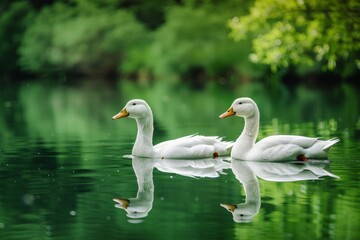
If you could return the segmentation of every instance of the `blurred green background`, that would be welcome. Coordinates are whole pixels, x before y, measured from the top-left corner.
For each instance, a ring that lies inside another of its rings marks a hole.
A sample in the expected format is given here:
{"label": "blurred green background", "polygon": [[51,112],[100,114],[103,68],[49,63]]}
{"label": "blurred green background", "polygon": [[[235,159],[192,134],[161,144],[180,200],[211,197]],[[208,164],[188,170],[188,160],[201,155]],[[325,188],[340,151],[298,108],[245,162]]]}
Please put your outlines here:
{"label": "blurred green background", "polygon": [[324,1],[284,0],[154,0],[150,1],[140,0],[28,0],[2,0],[0,4],[0,74],[2,81],[10,82],[25,78],[53,77],[51,79],[71,79],[82,77],[109,79],[130,79],[143,83],[165,78],[174,81],[186,82],[194,87],[202,87],[210,80],[230,85],[251,81],[276,82],[282,81],[291,85],[301,82],[358,82],[360,63],[359,53],[360,47],[360,3],[356,0],[341,1],[335,0]]}
{"label": "blurred green background", "polygon": [[[27,0],[0,0],[0,239],[170,239],[248,239],[359,239],[359,211],[360,107],[359,85],[360,55],[360,2],[356,0],[248,0]],[[121,109],[130,98],[144,98],[153,109],[155,130],[154,143],[195,133],[224,136],[226,140],[235,140],[242,130],[243,121],[237,117],[219,121],[218,116],[226,110],[234,99],[241,96],[252,97],[258,104],[261,114],[259,138],[275,134],[291,134],[327,138],[337,137],[342,140],[330,151],[331,169],[340,179],[327,178],[323,181],[284,183],[261,181],[262,206],[258,215],[251,224],[235,224],[228,213],[218,205],[224,201],[235,203],[245,199],[242,187],[231,172],[216,180],[188,178],[154,171],[155,197],[153,210],[142,224],[131,224],[124,213],[113,207],[112,198],[136,196],[136,179],[130,161],[121,156],[130,153],[136,134],[136,124],[130,118],[112,122],[111,117]]]}

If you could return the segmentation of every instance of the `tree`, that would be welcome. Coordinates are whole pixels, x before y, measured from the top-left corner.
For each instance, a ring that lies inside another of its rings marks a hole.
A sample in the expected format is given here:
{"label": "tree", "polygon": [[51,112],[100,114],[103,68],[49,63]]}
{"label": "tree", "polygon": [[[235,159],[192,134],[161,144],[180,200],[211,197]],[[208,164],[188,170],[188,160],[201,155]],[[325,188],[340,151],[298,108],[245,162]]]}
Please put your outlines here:
{"label": "tree", "polygon": [[241,17],[235,17],[228,21],[231,29],[231,37],[237,41],[248,37],[252,38],[253,53],[248,56],[252,62],[270,65],[272,70],[276,71],[280,68],[287,68],[294,65],[301,66],[320,66],[323,71],[334,70],[350,63],[353,67],[352,72],[360,68],[360,60],[359,56],[360,44],[360,2],[356,0],[341,1],[335,0],[327,0],[329,1],[317,0],[310,1],[304,0],[256,0],[248,15]]}
{"label": "tree", "polygon": [[[61,3],[57,3],[43,8],[25,32],[19,52],[21,57],[19,62],[23,69],[36,73],[40,73],[45,71],[56,72],[62,71],[67,72],[74,72],[89,75],[106,75],[123,68],[122,64],[124,59],[128,60],[135,48],[138,49],[145,44],[148,37],[146,29],[136,20],[132,14],[123,10],[98,8],[94,5],[89,5],[81,4],[80,0],[78,5],[72,6]],[[135,70],[138,66],[127,66],[127,71]]]}
{"label": "tree", "polygon": [[[158,76],[169,74],[174,74],[180,76],[185,80],[189,79],[203,81],[207,81],[211,78],[215,79],[228,78],[236,74],[256,76],[259,71],[259,67],[247,60],[245,56],[249,54],[249,43],[246,42],[240,45],[228,38],[228,28],[226,28],[226,22],[228,18],[239,12],[239,1],[224,2],[215,6],[211,4],[195,7],[191,5],[181,6],[175,6],[167,10],[165,23],[155,32],[154,41],[149,55],[151,55],[148,65],[151,70]],[[157,58],[157,62],[152,60]]]}
{"label": "tree", "polygon": [[22,36],[23,38],[23,33],[28,26],[31,19],[33,15],[33,9],[28,3],[24,1],[19,1],[21,2],[16,2],[5,7],[0,9],[0,69],[1,75],[10,74],[15,74],[18,70],[18,57],[17,50],[21,42]]}

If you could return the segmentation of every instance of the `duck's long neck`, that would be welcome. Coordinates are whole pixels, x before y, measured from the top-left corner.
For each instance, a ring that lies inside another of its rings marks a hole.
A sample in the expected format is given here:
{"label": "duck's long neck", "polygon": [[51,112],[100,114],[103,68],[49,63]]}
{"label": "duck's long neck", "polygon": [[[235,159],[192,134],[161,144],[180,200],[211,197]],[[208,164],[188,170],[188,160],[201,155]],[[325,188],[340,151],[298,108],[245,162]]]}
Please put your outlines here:
{"label": "duck's long neck", "polygon": [[253,147],[256,141],[258,135],[259,129],[259,125],[260,115],[258,109],[255,109],[254,113],[252,116],[248,117],[245,118],[245,124],[242,132],[236,141],[233,148],[232,156],[237,156],[237,158],[241,157],[245,157],[244,155]]}
{"label": "duck's long neck", "polygon": [[152,115],[136,119],[137,127],[137,135],[134,146],[133,147],[132,153],[134,156],[145,157],[151,157],[153,153],[153,145],[152,141],[153,137],[153,120]]}
{"label": "duck's long neck", "polygon": [[259,129],[259,122],[260,118],[259,113],[258,111],[255,111],[253,115],[250,117],[246,117],[245,120],[245,125],[243,130],[239,138],[240,138],[244,141],[242,142],[246,142],[252,145],[255,144],[256,139],[258,135]]}

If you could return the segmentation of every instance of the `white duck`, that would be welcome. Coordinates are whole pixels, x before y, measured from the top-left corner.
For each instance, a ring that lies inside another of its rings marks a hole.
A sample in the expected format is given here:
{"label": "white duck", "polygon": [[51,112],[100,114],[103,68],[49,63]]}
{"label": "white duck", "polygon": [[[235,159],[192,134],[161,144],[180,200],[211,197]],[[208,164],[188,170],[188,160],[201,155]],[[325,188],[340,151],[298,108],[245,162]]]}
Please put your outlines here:
{"label": "white duck", "polygon": [[321,159],[327,158],[327,154],[332,145],[340,141],[336,138],[328,140],[320,140],[317,138],[313,138],[301,136],[289,135],[277,135],[264,138],[255,144],[256,139],[258,135],[260,114],[256,104],[251,98],[238,98],[233,103],[229,109],[226,112],[219,116],[219,118],[225,118],[233,115],[245,118],[245,125],[241,134],[234,144],[230,154],[232,158],[243,160],[260,161],[279,161],[294,160]]}
{"label": "white duck", "polygon": [[122,110],[112,118],[113,120],[127,117],[135,119],[137,124],[137,136],[132,151],[133,156],[152,158],[182,159],[193,158],[191,159],[208,158],[213,158],[215,157],[229,155],[232,144],[232,142],[224,142],[220,137],[214,136],[209,136],[191,135],[163,142],[153,146],[153,114],[148,104],[144,100],[138,99],[130,100]]}

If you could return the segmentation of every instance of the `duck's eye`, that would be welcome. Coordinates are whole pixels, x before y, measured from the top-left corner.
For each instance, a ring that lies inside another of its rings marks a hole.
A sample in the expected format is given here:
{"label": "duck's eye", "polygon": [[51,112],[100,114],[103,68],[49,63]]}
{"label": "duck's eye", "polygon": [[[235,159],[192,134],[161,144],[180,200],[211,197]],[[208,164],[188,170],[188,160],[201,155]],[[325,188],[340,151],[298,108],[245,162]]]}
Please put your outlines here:
{"label": "duck's eye", "polygon": [[240,217],[244,217],[244,214],[240,214]]}
{"label": "duck's eye", "polygon": [[137,104],[135,103],[131,104],[135,106]]}
{"label": "duck's eye", "polygon": [[242,102],[239,102],[239,104],[242,104]]}

